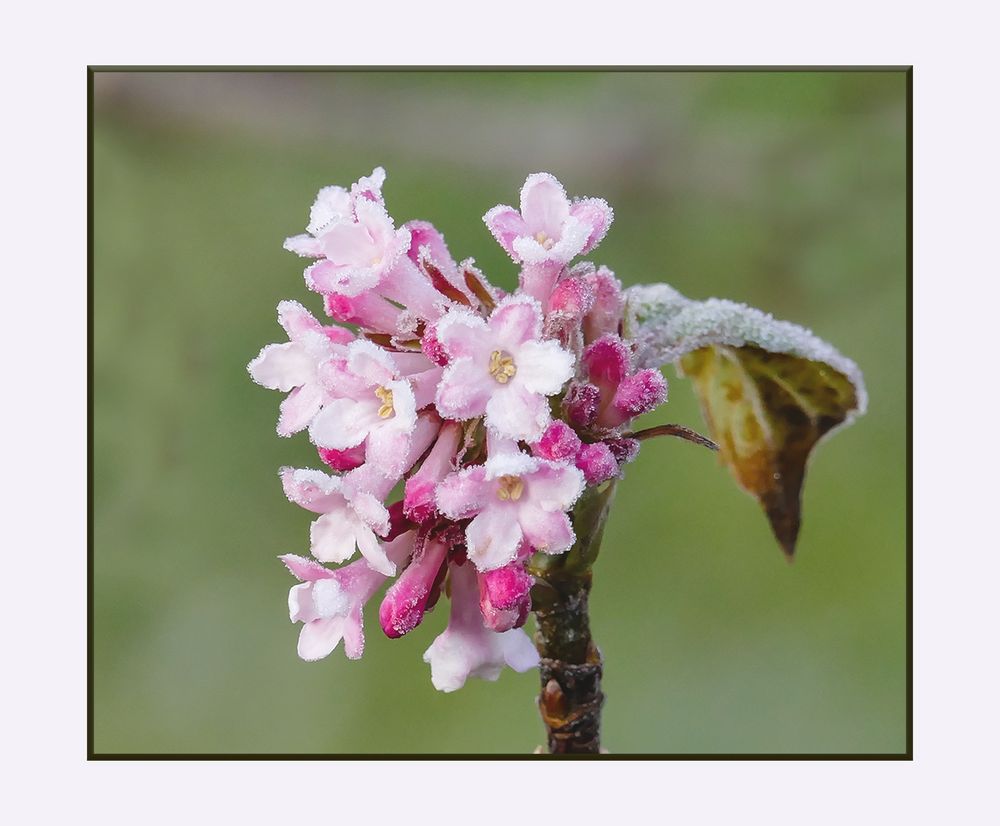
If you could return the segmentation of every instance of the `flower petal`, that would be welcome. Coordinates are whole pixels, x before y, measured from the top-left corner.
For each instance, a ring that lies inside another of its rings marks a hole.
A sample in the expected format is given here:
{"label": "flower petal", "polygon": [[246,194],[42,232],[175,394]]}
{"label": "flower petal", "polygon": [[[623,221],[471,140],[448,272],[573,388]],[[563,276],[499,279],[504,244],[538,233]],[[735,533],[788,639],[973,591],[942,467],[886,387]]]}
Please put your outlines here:
{"label": "flower petal", "polygon": [[570,215],[589,231],[585,244],[580,253],[586,254],[595,248],[605,236],[613,220],[613,210],[607,202],[599,198],[586,198],[575,202],[570,207]]}
{"label": "flower petal", "polygon": [[512,506],[503,506],[498,502],[496,506],[488,507],[473,519],[466,530],[467,551],[469,559],[481,572],[501,567],[510,563],[516,558],[523,535],[517,516],[517,509]]}
{"label": "flower petal", "polygon": [[362,443],[374,427],[383,421],[378,415],[379,403],[373,393],[371,402],[358,402],[352,399],[335,399],[330,402],[317,414],[309,428],[310,441],[320,447],[342,450],[354,447]]}
{"label": "flower petal", "polygon": [[345,561],[354,555],[356,547],[356,533],[362,530],[371,533],[370,529],[361,526],[351,510],[345,505],[322,515],[313,522],[310,529],[311,553],[319,561],[339,563]]}
{"label": "flower petal", "polygon": [[278,434],[287,437],[307,428],[320,410],[326,395],[322,387],[314,383],[310,383],[294,389],[282,402],[279,407],[280,412],[277,427]]}
{"label": "flower petal", "polygon": [[534,504],[546,511],[568,511],[575,503],[584,490],[585,484],[583,473],[571,464],[550,462],[539,460],[539,468],[525,479],[528,494]]}
{"label": "flower petal", "polygon": [[493,494],[493,485],[486,480],[486,468],[482,465],[474,465],[446,476],[437,487],[436,500],[438,509],[445,515],[454,520],[467,518],[481,511]]}
{"label": "flower petal", "polygon": [[341,186],[328,186],[320,189],[310,210],[310,219],[306,231],[314,236],[318,236],[330,225],[336,220],[348,220],[352,219],[351,199],[350,194]]}
{"label": "flower petal", "polygon": [[293,342],[278,344],[271,344],[264,347],[255,359],[249,363],[247,369],[254,381],[269,389],[287,392],[308,382],[315,377],[315,362],[301,346]]}
{"label": "flower petal", "polygon": [[487,327],[486,321],[479,316],[463,308],[453,308],[435,324],[435,332],[437,341],[450,359],[469,357],[479,360],[488,359],[490,344],[486,335]]}
{"label": "flower petal", "polygon": [[575,535],[568,514],[561,512],[548,512],[533,505],[527,505],[520,508],[518,515],[520,525],[525,537],[532,547],[539,551],[550,554],[557,554],[568,550],[575,541]]}
{"label": "flower petal", "polygon": [[570,213],[570,206],[564,189],[559,181],[549,173],[534,173],[528,176],[521,191],[521,215],[531,234],[543,232],[550,238],[557,239],[561,236],[562,227]]}
{"label": "flower petal", "polygon": [[435,405],[441,416],[448,419],[465,420],[482,415],[485,411],[492,395],[499,386],[492,378],[483,365],[477,364],[470,358],[461,358],[452,362],[444,371],[436,391]]}
{"label": "flower petal", "polygon": [[544,396],[531,392],[521,384],[515,382],[495,391],[486,406],[486,425],[502,437],[530,441],[534,441],[540,438],[551,418],[548,402]]}
{"label": "flower petal", "polygon": [[491,315],[488,324],[491,335],[491,347],[504,350],[512,354],[518,353],[524,343],[537,338],[541,335],[542,321],[542,308],[537,300],[527,295],[514,295],[503,299]]}
{"label": "flower petal", "polygon": [[339,616],[327,619],[317,619],[304,624],[299,636],[298,645],[298,654],[304,661],[316,661],[329,655],[337,646],[343,637],[347,621],[346,617]]}
{"label": "flower petal", "polygon": [[517,370],[516,381],[524,386],[529,391],[547,396],[556,394],[573,375],[575,359],[572,353],[561,347],[557,341],[549,339],[544,341],[527,341],[521,347],[517,356]]}
{"label": "flower petal", "polygon": [[528,231],[527,227],[519,212],[506,205],[497,205],[491,209],[484,215],[483,219],[488,229],[500,245],[511,257],[516,259],[513,242],[516,237],[527,235]]}

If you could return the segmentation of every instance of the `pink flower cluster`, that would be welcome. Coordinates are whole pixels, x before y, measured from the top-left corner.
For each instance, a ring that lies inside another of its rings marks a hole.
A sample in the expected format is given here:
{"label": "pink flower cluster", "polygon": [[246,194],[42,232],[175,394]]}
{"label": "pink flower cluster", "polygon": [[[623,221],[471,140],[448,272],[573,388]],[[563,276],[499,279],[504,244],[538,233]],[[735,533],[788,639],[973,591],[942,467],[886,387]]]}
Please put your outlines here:
{"label": "pink flower cluster", "polygon": [[[278,320],[289,341],[266,346],[247,367],[256,383],[285,393],[276,430],[284,437],[306,430],[322,461],[331,471],[285,468],[279,473],[287,499],[318,515],[310,530],[310,559],[291,554],[280,557],[298,582],[289,593],[290,619],[302,623],[297,651],[306,661],[326,657],[343,640],[347,657],[360,658],[364,648],[363,607],[392,578],[377,612],[383,632],[393,639],[414,630],[444,591],[452,600],[449,624],[425,653],[435,687],[446,692],[460,688],[470,675],[495,680],[505,664],[521,672],[538,664],[538,655],[522,628],[531,607],[530,555],[565,553],[576,541],[570,513],[585,487],[611,480],[636,453],[639,443],[624,436],[629,421],[665,401],[667,385],[658,370],[634,370],[631,347],[619,336],[624,306],[621,285],[609,270],[572,260],[597,246],[613,221],[610,206],[596,197],[571,201],[553,175],[531,174],[522,188],[520,207],[495,206],[483,218],[493,235],[520,268],[519,288],[509,295],[489,283],[470,258],[456,263],[441,234],[428,222],[414,220],[397,228],[382,199],[385,172],[379,167],[348,189],[332,186],[319,190],[305,234],[286,239],[285,248],[313,260],[304,271],[307,287],[322,295],[325,313],[334,323],[322,323],[294,300],[279,303]],[[401,482],[402,497],[387,503]]]}

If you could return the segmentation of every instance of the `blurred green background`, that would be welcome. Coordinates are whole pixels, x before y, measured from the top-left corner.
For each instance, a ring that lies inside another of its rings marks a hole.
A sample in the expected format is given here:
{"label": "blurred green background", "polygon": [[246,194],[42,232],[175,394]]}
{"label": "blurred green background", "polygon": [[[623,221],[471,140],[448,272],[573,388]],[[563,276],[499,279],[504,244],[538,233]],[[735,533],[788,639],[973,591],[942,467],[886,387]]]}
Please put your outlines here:
{"label": "blurred green background", "polygon": [[[436,693],[420,656],[448,619],[444,601],[408,638],[386,640],[369,605],[365,658],[350,663],[339,650],[319,664],[298,661],[285,599],[292,580],[275,556],[307,552],[309,514],[284,500],[276,473],[279,465],[319,466],[304,435],[284,441],[273,434],[280,397],[251,383],[244,366],[264,344],[284,339],[273,312],[279,299],[296,298],[319,313],[322,304],[302,285],[302,261],[280,247],[285,236],[301,232],[319,186],[350,183],[379,163],[387,168],[386,200],[394,219],[428,218],[444,232],[456,257],[474,256],[494,282],[511,289],[516,269],[488,235],[480,216],[497,202],[514,203],[527,172],[551,170],[573,195],[600,195],[612,202],[617,220],[592,260],[609,265],[626,284],[666,280],[690,297],[738,299],[810,327],[860,364],[869,383],[870,413],[817,449],[807,479],[798,560],[786,565],[758,507],[706,451],[674,439],[648,443],[622,483],[595,575],[591,621],[606,662],[604,744],[613,752],[902,752],[905,748],[905,490],[906,468],[905,76],[901,73],[100,73],[95,75],[94,190],[94,745],[96,752],[527,753],[544,740],[536,710],[537,674],[505,672],[496,684],[473,680],[454,695]],[[704,429],[691,390],[669,367],[671,402],[644,422],[673,421]]]}

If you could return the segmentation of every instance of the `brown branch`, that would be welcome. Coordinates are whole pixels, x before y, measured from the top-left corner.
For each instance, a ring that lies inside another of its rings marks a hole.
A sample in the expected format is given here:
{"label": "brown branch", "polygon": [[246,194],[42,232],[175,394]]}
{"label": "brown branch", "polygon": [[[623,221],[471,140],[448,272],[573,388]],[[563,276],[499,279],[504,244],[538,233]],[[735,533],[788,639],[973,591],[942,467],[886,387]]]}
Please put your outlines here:
{"label": "brown branch", "polygon": [[626,437],[640,440],[661,436],[675,436],[716,451],[719,449],[717,444],[710,439],[685,426],[674,424],[664,424],[625,434]]}

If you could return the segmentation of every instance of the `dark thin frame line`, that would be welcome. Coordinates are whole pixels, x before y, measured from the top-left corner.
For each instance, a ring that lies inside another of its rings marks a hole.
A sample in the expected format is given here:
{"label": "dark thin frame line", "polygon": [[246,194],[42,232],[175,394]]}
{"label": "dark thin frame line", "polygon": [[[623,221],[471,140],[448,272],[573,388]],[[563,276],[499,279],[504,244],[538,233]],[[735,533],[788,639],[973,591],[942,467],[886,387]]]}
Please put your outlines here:
{"label": "dark thin frame line", "polygon": [[[574,759],[611,761],[626,760],[707,761],[723,760],[762,761],[913,761],[913,590],[912,503],[913,466],[912,420],[913,412],[913,66],[583,66],[514,66],[429,66],[333,67],[299,66],[244,67],[238,66],[87,66],[87,516],[87,759],[91,761],[143,761],[364,760],[561,760]],[[655,73],[706,72],[904,72],[906,77],[906,334],[907,353],[906,432],[907,459],[906,522],[906,750],[902,753],[774,753],[694,753],[577,755],[426,753],[399,754],[193,753],[95,753],[94,744],[94,296],[94,74],[105,72],[168,72],[185,73],[208,72],[336,72],[644,72]]]}

